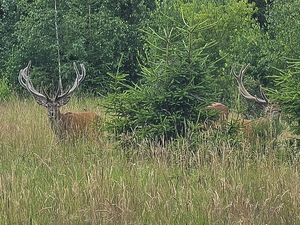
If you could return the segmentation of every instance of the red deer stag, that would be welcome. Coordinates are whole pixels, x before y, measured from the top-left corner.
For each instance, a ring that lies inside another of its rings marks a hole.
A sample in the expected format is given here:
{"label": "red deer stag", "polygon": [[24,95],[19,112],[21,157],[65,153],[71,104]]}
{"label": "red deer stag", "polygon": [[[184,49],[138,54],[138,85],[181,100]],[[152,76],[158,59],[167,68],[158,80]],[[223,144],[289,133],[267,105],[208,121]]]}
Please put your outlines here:
{"label": "red deer stag", "polygon": [[86,75],[86,71],[84,65],[80,63],[82,73],[80,74],[76,65],[74,61],[74,67],[76,74],[76,78],[74,83],[72,87],[69,87],[67,91],[63,93],[61,85],[59,85],[58,89],[54,98],[52,100],[48,95],[45,90],[42,83],[41,86],[41,94],[36,90],[33,85],[29,75],[29,70],[31,66],[31,62],[30,60],[26,68],[20,70],[19,76],[19,80],[20,84],[28,90],[33,96],[35,100],[38,104],[43,106],[47,108],[48,114],[49,120],[50,118],[51,127],[59,138],[63,138],[67,135],[72,135],[87,132],[90,128],[94,120],[99,120],[100,116],[92,112],[72,113],[69,112],[64,114],[60,113],[60,107],[67,104],[71,97],[71,95],[74,91],[84,79]]}
{"label": "red deer stag", "polygon": [[266,117],[261,120],[240,120],[237,122],[244,127],[242,131],[246,132],[249,136],[250,134],[254,124],[258,124],[261,121],[263,121],[268,122],[274,114],[275,115],[280,116],[281,112],[280,107],[278,104],[274,104],[270,103],[265,94],[260,84],[260,91],[262,98],[258,98],[256,95],[252,96],[245,88],[242,81],[244,75],[250,64],[248,64],[245,68],[242,64],[242,66],[240,70],[239,75],[236,75],[234,71],[234,67],[232,67],[231,72],[231,73],[235,78],[236,79],[239,86],[239,92],[245,99],[250,100],[255,102],[255,105],[266,113]]}

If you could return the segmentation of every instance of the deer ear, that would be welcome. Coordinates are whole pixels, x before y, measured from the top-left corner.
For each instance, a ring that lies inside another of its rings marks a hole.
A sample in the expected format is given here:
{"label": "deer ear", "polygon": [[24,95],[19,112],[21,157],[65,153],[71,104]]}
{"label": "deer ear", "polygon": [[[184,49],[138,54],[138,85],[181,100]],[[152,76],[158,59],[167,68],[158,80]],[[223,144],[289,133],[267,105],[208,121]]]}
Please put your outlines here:
{"label": "deer ear", "polygon": [[42,106],[47,107],[48,100],[46,98],[35,95],[33,95],[35,99],[35,100],[37,103],[38,104]]}
{"label": "deer ear", "polygon": [[57,98],[56,101],[59,105],[60,108],[62,106],[65,105],[70,101],[71,97],[70,95],[67,95],[61,98]]}

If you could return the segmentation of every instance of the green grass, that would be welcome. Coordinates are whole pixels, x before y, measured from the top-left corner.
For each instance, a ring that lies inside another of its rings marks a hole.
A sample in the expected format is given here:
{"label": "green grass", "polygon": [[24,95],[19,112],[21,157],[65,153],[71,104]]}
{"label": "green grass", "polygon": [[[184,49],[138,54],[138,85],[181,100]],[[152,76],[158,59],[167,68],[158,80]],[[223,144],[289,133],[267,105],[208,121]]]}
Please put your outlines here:
{"label": "green grass", "polygon": [[[263,144],[251,145],[241,137],[231,138],[221,133],[203,134],[192,133],[189,138],[177,140],[167,144],[162,140],[153,141],[145,140],[138,142],[134,136],[124,135],[118,141],[106,134],[100,133],[99,137],[90,140],[80,139],[69,142],[61,142],[56,139],[50,127],[45,109],[31,100],[14,98],[9,102],[0,103],[0,224],[300,224],[300,187],[298,162],[299,156],[297,145],[290,140],[288,131],[284,131],[279,136],[267,138]],[[80,112],[85,108],[104,116],[103,109],[94,106],[94,99],[82,99],[72,98],[69,104],[62,108],[62,112]]]}

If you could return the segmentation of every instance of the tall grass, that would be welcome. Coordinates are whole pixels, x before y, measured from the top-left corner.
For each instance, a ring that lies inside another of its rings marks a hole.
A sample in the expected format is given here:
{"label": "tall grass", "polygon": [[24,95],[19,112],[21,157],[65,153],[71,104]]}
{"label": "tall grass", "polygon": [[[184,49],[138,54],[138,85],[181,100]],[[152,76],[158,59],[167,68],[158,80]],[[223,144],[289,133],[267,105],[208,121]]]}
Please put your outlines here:
{"label": "tall grass", "polygon": [[[137,142],[133,136],[125,135],[117,141],[112,137],[100,135],[92,140],[80,139],[70,142],[61,142],[56,139],[51,129],[44,109],[31,100],[15,99],[0,104],[0,224],[300,224],[300,187],[298,162],[299,156],[297,144],[290,140],[286,132],[266,140],[263,144],[251,145],[241,137],[234,138],[221,133],[191,133],[189,137],[167,143],[161,138],[156,141],[145,140]],[[62,111],[81,111],[85,108],[103,115],[102,109],[94,107],[94,100],[73,98]]]}

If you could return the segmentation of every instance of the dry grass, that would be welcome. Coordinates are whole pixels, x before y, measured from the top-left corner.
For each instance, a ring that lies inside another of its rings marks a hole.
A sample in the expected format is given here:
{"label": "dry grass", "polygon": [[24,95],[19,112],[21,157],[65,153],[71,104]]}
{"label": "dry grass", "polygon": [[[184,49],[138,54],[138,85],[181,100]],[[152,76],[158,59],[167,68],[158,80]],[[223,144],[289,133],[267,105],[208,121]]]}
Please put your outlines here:
{"label": "dry grass", "polygon": [[[299,156],[297,143],[289,139],[289,132],[285,131],[279,136],[267,140],[254,146],[245,143],[240,136],[235,137],[220,133],[208,133],[201,135],[192,132],[189,138],[177,140],[167,144],[162,140],[137,142],[133,136],[124,135],[119,142],[107,136],[99,136],[92,140],[78,139],[71,143],[57,141],[50,129],[45,110],[31,100],[15,99],[9,103],[0,103],[0,207],[1,211],[0,224],[300,224],[300,193],[298,164]],[[85,107],[102,115],[101,108],[95,108],[93,100],[79,100],[75,98],[61,111],[81,111]]]}

